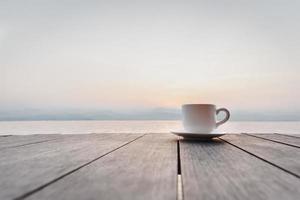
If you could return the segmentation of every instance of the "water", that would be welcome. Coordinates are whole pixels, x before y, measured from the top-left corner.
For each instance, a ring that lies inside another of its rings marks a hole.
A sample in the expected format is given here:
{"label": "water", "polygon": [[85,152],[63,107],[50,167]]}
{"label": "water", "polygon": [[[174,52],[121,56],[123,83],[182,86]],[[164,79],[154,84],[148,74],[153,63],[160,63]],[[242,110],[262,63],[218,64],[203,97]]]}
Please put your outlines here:
{"label": "water", "polygon": [[[12,122],[0,121],[0,135],[16,135],[39,134],[77,134],[100,133],[155,133],[168,132],[171,130],[175,130],[182,129],[181,122],[179,121],[10,121]],[[296,134],[300,134],[300,122],[295,122],[228,122],[220,127],[219,130],[228,133],[240,133],[244,132],[253,133],[273,133]]]}

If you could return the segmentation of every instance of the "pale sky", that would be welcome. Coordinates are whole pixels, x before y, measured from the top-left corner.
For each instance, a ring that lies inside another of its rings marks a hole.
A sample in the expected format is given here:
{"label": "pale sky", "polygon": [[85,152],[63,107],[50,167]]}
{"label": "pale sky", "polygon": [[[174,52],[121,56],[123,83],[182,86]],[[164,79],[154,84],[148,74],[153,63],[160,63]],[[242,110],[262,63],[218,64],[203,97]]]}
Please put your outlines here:
{"label": "pale sky", "polygon": [[212,103],[234,110],[263,110],[300,111],[300,11],[300,0],[185,0],[179,1],[151,0],[94,0],[0,0],[0,109],[21,109],[25,108],[54,109],[64,109],[68,108],[89,109],[95,108],[117,110],[121,109],[179,108],[182,103]]}

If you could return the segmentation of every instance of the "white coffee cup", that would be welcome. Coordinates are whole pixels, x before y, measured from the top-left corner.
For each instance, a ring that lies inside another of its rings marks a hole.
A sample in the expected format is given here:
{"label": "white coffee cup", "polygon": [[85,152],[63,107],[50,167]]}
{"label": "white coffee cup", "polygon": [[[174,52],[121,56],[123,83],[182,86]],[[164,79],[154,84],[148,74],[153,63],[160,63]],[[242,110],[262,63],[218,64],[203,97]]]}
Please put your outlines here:
{"label": "white coffee cup", "polygon": [[[219,126],[223,124],[228,121],[230,117],[230,113],[226,108],[222,108],[216,109],[216,106],[212,104],[186,104],[182,105],[182,110],[183,124],[185,131],[199,133],[210,133],[213,131]],[[220,121],[216,122],[216,117],[221,111],[225,112],[226,115],[224,119]]]}

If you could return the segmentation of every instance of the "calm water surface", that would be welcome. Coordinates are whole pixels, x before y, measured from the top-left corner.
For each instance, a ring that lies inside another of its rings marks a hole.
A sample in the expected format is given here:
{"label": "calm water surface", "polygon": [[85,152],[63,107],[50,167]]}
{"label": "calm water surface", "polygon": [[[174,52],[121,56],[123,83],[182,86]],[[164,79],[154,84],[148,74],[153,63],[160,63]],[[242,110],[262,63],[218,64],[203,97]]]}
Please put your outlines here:
{"label": "calm water surface", "polygon": [[[6,122],[2,121],[0,124],[0,135],[4,135],[11,134],[16,135],[39,134],[77,134],[100,133],[150,133],[148,132],[155,133],[168,132],[171,130],[183,129],[180,121],[20,121]],[[277,133],[296,134],[300,134],[300,122],[228,122],[218,129],[227,133],[240,133],[244,132],[255,133]]]}

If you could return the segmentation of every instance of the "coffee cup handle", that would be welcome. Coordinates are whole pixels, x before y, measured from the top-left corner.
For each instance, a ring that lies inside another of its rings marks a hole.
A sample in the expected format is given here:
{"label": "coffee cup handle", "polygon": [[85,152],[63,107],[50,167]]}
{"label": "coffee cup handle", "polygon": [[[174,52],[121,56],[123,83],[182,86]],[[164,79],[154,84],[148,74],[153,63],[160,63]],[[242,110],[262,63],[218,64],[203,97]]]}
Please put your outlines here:
{"label": "coffee cup handle", "polygon": [[219,108],[218,110],[217,108],[216,115],[218,115],[221,111],[222,113],[222,111],[226,113],[226,115],[224,119],[216,123],[216,127],[217,127],[223,124],[229,120],[230,116],[230,112],[225,108]]}

